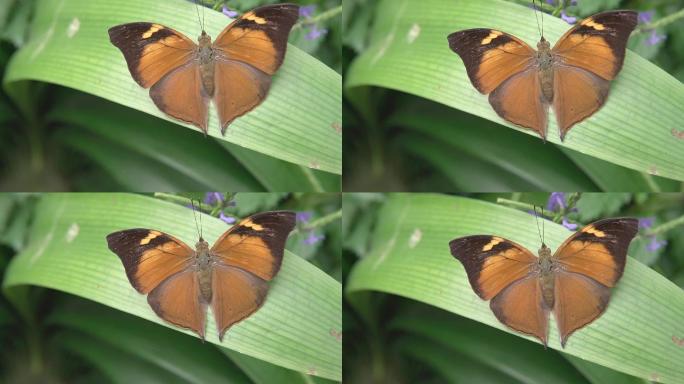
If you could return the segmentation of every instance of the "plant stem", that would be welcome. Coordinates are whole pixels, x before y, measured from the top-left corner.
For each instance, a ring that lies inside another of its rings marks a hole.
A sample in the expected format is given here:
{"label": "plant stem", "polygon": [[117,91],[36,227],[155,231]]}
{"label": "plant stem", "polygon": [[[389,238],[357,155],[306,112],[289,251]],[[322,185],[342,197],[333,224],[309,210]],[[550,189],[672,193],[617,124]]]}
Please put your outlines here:
{"label": "plant stem", "polygon": [[[497,198],[497,204],[505,205],[506,206],[524,211],[535,211],[536,206],[531,204],[512,200],[501,198]],[[548,213],[548,211],[544,213],[543,217],[550,219],[553,219],[553,215]],[[537,212],[538,215],[542,215],[538,211]]]}
{"label": "plant stem", "polygon": [[658,28],[663,27],[672,23],[680,19],[684,18],[684,9],[683,9],[676,12],[651,23],[639,26],[633,31],[632,35],[642,33]]}
{"label": "plant stem", "polygon": [[660,225],[644,233],[645,236],[652,236],[664,233],[676,227],[684,224],[684,215],[678,218],[671,220]]}
{"label": "plant stem", "polygon": [[[160,192],[154,193],[154,197],[181,205],[186,205],[190,203],[189,198],[173,194]],[[200,201],[198,201],[198,205],[194,206],[202,212],[207,213],[211,213],[211,206],[208,206]]]}
{"label": "plant stem", "polygon": [[292,29],[295,30],[300,28],[304,25],[308,25],[315,24],[325,21],[332,18],[336,16],[342,12],[343,6],[339,4],[339,6],[332,8],[321,13],[315,16],[301,21],[295,24]]}
{"label": "plant stem", "polygon": [[317,219],[303,226],[302,225],[302,229],[307,231],[322,227],[336,220],[341,219],[342,215],[342,209],[334,212]]}

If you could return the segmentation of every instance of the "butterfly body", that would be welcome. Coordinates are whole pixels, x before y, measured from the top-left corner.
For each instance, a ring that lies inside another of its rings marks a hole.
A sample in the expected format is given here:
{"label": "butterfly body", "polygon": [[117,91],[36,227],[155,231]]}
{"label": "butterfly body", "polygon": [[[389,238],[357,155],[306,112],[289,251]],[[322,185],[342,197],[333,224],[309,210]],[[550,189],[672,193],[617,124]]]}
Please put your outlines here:
{"label": "butterfly body", "polygon": [[214,93],[215,72],[214,63],[214,51],[211,46],[211,37],[204,31],[202,31],[202,35],[198,39],[198,48],[196,61],[197,59],[199,62],[199,68],[201,75],[203,91],[206,96],[213,97]]}
{"label": "butterfly body", "polygon": [[613,11],[597,14],[583,20],[563,35],[553,47],[542,35],[535,50],[525,42],[511,35],[497,30],[481,28],[458,31],[448,36],[449,47],[463,59],[470,81],[479,92],[489,95],[489,102],[500,117],[517,125],[534,130],[544,139],[546,138],[549,106],[554,110],[562,141],[572,127],[590,116],[600,109],[607,99],[611,82],[622,68],[628,37],[637,24],[637,13],[632,11]]}
{"label": "butterfly body", "polygon": [[196,249],[194,258],[195,267],[197,275],[197,279],[199,286],[204,305],[208,305],[211,303],[212,293],[211,286],[212,268],[214,263],[216,263],[209,250],[209,244],[201,238],[196,245]]}
{"label": "butterfly body", "polygon": [[289,33],[298,18],[299,6],[292,4],[276,4],[256,8],[231,23],[214,40],[203,30],[196,43],[181,33],[163,25],[146,22],[138,22],[119,25],[109,29],[110,40],[123,54],[132,77],[141,87],[150,88],[150,96],[157,107],[166,114],[199,127],[206,134],[208,130],[208,106],[211,100],[217,109],[222,135],[233,120],[249,112],[263,102],[269,92],[272,77],[280,67],[285,57]]}
{"label": "butterfly body", "polygon": [[561,343],[563,347],[572,333],[598,318],[606,310],[610,296],[610,290],[621,277],[625,266],[627,249],[637,231],[638,221],[632,218],[603,219],[586,226],[570,237],[552,254],[551,249],[543,244],[536,257],[527,249],[509,240],[496,236],[482,235],[468,236],[451,240],[450,247],[452,255],[463,264],[472,288],[484,300],[490,300],[490,307],[497,319],[512,329],[535,336],[546,346],[547,342],[549,313],[553,313],[561,335]]}
{"label": "butterfly body", "polygon": [[255,214],[240,221],[223,234],[212,247],[201,237],[193,249],[181,241],[160,231],[142,228],[130,229],[112,233],[107,236],[108,248],[119,256],[132,286],[139,292],[147,295],[147,301],[156,314],[170,323],[193,330],[204,340],[205,333],[206,309],[211,307],[218,330],[219,340],[230,327],[258,310],[265,301],[269,288],[268,282],[273,279],[280,269],[286,240],[295,223],[295,214],[288,210]]}

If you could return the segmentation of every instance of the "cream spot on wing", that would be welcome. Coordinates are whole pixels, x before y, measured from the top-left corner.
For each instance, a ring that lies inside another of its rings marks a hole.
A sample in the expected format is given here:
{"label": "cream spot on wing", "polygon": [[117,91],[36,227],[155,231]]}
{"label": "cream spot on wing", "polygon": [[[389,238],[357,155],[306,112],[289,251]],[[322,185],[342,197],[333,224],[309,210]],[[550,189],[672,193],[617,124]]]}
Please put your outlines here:
{"label": "cream spot on wing", "polygon": [[601,24],[596,22],[591,18],[588,18],[583,21],[582,21],[581,25],[595,29],[600,31],[605,29],[605,26]]}
{"label": "cream spot on wing", "polygon": [[494,30],[492,30],[490,34],[481,41],[481,45],[485,45],[489,44],[495,39],[503,34],[502,32]]}
{"label": "cream spot on wing", "polygon": [[153,24],[150,28],[149,30],[144,33],[143,32],[142,38],[145,39],[149,38],[157,32],[162,29],[164,27],[158,24]]}
{"label": "cream spot on wing", "polygon": [[583,229],[582,232],[594,235],[601,238],[606,236],[605,233],[601,231],[590,225]]}
{"label": "cream spot on wing", "polygon": [[148,235],[140,241],[139,245],[146,245],[155,238],[162,234],[161,233],[153,230],[154,231],[150,231]]}
{"label": "cream spot on wing", "polygon": [[503,242],[503,239],[499,237],[493,237],[491,241],[482,248],[482,251],[490,251],[493,247],[502,242]]}

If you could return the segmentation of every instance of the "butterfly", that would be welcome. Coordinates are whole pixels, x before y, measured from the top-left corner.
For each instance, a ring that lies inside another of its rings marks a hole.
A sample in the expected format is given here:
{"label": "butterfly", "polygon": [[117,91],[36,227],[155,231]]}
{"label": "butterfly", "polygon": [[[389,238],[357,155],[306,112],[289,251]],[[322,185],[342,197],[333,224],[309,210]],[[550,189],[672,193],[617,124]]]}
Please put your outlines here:
{"label": "butterfly", "polygon": [[482,94],[489,94],[489,102],[500,117],[517,125],[534,130],[546,141],[548,107],[553,106],[562,142],[570,129],[599,110],[607,99],[611,80],[615,79],[623,64],[627,41],[637,22],[637,13],[633,11],[612,11],[594,15],[583,20],[564,34],[552,48],[542,35],[536,51],[523,41],[509,34],[494,29],[470,29],[456,32],[448,36],[449,47],[463,59],[471,84]]}
{"label": "butterfly", "polygon": [[282,64],[286,51],[289,33],[298,18],[299,6],[292,4],[280,4],[260,7],[248,12],[228,25],[213,42],[203,29],[196,45],[191,39],[172,29],[156,23],[138,22],[115,26],[109,29],[110,42],[123,53],[133,79],[144,88],[150,88],[149,94],[158,108],[166,114],[199,127],[206,135],[208,131],[208,104],[211,99],[217,109],[223,136],[233,120],[251,111],[266,98],[271,84],[271,78]]}
{"label": "butterfly", "polygon": [[171,235],[155,230],[139,228],[120,231],[109,234],[107,240],[109,249],[120,257],[131,285],[141,294],[147,294],[147,301],[157,315],[170,323],[195,331],[204,341],[206,312],[207,306],[211,306],[220,341],[231,326],[256,312],[265,301],[269,288],[268,282],[274,278],[280,269],[287,237],[295,225],[295,213],[288,211],[275,211],[256,214],[240,221],[219,237],[211,248],[201,236],[193,249]]}
{"label": "butterfly", "polygon": [[509,240],[497,236],[481,235],[463,237],[452,240],[449,245],[452,254],[464,267],[473,291],[484,300],[490,300],[490,307],[497,319],[514,330],[537,337],[547,347],[547,339],[549,314],[552,310],[559,329],[563,349],[572,333],[598,318],[606,310],[610,297],[610,289],[614,287],[623,274],[628,247],[638,230],[638,220],[631,218],[612,218],[597,221],[584,227],[566,240],[552,256],[550,249],[542,242],[538,258],[527,249]]}

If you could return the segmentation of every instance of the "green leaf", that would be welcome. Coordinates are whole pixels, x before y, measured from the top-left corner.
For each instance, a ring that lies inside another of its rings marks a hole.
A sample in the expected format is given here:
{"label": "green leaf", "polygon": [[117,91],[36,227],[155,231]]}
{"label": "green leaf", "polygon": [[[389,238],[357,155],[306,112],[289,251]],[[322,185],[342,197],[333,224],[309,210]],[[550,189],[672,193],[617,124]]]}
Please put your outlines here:
{"label": "green leaf", "polygon": [[276,159],[242,147],[224,141],[220,143],[270,191],[277,192],[292,191],[309,192],[336,192],[341,190],[341,176],[330,173],[314,170],[310,168]]}
{"label": "green leaf", "polygon": [[152,367],[166,372],[185,383],[223,383],[227,380],[231,383],[251,383],[236,365],[232,365],[220,352],[195,338],[184,335],[132,316],[96,305],[77,305],[57,308],[48,319],[48,323],[82,333],[88,337],[101,341],[101,345],[114,347],[130,356],[134,356],[147,363],[147,367]]}
{"label": "green leaf", "polygon": [[[537,342],[532,338],[510,330],[496,319],[488,305],[474,294],[462,266],[450,255],[448,243],[454,238],[477,234],[493,234],[510,239],[532,250],[539,249],[539,240],[534,217],[526,213],[490,203],[466,198],[426,194],[416,195],[392,195],[380,212],[374,236],[374,242],[368,255],[354,266],[347,281],[346,289],[348,294],[361,291],[374,290],[400,295],[444,309]],[[681,320],[684,316],[684,292],[662,276],[629,257],[625,272],[620,282],[612,292],[611,302],[607,310],[600,318],[572,335],[563,352],[637,377],[650,378],[656,374],[661,382],[672,383],[684,378],[684,350],[672,341],[673,335],[680,335],[684,331]],[[545,241],[551,249],[556,249],[571,233],[562,226],[546,222]],[[554,323],[550,325],[549,348],[560,349],[559,337]]]}
{"label": "green leaf", "polygon": [[[447,37],[450,33],[467,28],[490,27],[511,33],[536,46],[539,35],[532,10],[526,7],[499,0],[485,2],[476,0],[443,1],[439,0],[411,1],[405,0],[379,1],[376,20],[370,47],[352,63],[345,78],[345,87],[376,86],[399,90],[432,100],[534,135],[532,131],[517,128],[501,119],[490,106],[486,97],[472,87],[460,58],[448,48]],[[672,128],[680,126],[684,118],[684,86],[660,68],[631,52],[627,52],[624,68],[612,85],[611,95],[605,106],[596,114],[574,127],[562,144],[559,139],[555,119],[551,118],[548,140],[573,150],[642,172],[684,181],[684,142],[672,135]],[[568,24],[557,18],[545,17],[545,36],[554,43],[568,28]]]}
{"label": "green leaf", "polygon": [[588,378],[591,383],[596,384],[612,383],[631,384],[648,384],[650,381],[621,373],[587,361],[569,355],[565,355],[565,358],[579,370],[584,376]]}
{"label": "green leaf", "polygon": [[591,180],[599,186],[602,191],[622,191],[639,192],[643,191],[658,192],[676,192],[682,189],[682,183],[674,180],[655,176],[646,173],[642,173],[604,161],[598,159],[563,147],[563,152],[579,167],[584,171]]}
{"label": "green leaf", "polygon": [[586,223],[604,217],[608,217],[616,215],[624,205],[630,201],[632,195],[629,193],[583,193],[578,201],[576,205],[578,212],[577,214],[580,221]]}
{"label": "green leaf", "polygon": [[390,323],[391,328],[429,339],[433,343],[445,346],[485,367],[485,369],[502,373],[512,379],[529,384],[553,384],[576,383],[583,381],[581,375],[556,352],[545,350],[541,345],[529,343],[524,340],[464,318],[435,309],[422,309],[402,313]]}
{"label": "green leaf", "polygon": [[[108,250],[104,236],[116,230],[138,227],[152,228],[172,234],[188,244],[194,244],[197,237],[191,211],[181,206],[144,196],[121,194],[52,194],[42,196],[37,206],[28,244],[12,261],[5,274],[4,289],[30,284],[52,288],[83,297],[188,334],[195,334],[168,324],[154,314],[143,295],[138,294],[130,285],[118,257]],[[300,258],[286,251],[281,271],[271,284],[271,289],[265,304],[258,312],[236,325],[227,332],[222,346],[290,369],[338,380],[341,376],[341,342],[333,335],[341,329],[341,285],[332,278]],[[217,219],[207,216],[202,219],[205,238],[211,242],[227,229],[226,224]],[[218,344],[213,317],[209,316],[207,324],[207,342]]]}
{"label": "green leaf", "polygon": [[298,384],[333,383],[333,381],[310,376],[304,373],[294,371],[282,368],[248,356],[226,349],[221,349],[232,361],[244,371],[254,384],[262,384],[279,383]]}
{"label": "green leaf", "polygon": [[403,337],[398,341],[397,350],[411,357],[416,360],[422,365],[427,366],[440,373],[445,380],[445,382],[457,384],[461,383],[465,384],[469,383],[488,384],[520,384],[524,382],[517,380],[506,374],[496,370],[491,369],[485,364],[459,352],[453,350],[431,340],[408,336],[409,337]]}
{"label": "green leaf", "polygon": [[[410,145],[409,150],[417,156],[423,156],[448,176],[460,191],[472,191],[477,192],[510,190],[515,191],[548,190],[596,190],[594,184],[552,145],[538,146],[536,139],[513,132],[501,130],[496,124],[442,107],[422,103],[410,108],[403,108],[391,118],[389,124],[404,127],[434,140],[426,143],[426,139],[416,135],[404,137],[404,142]],[[416,145],[422,143],[427,144],[413,150]],[[498,136],[499,140],[491,140],[493,136]],[[465,159],[470,159],[471,163],[466,163]]]}
{"label": "green leaf", "polygon": [[[147,91],[133,82],[121,52],[109,42],[107,31],[110,27],[127,22],[152,21],[171,27],[191,37],[199,35],[195,4],[181,0],[125,0],[105,3],[86,0],[43,0],[37,2],[30,41],[15,54],[6,72],[5,86],[21,80],[34,80],[58,84],[86,92],[188,127],[193,126],[175,121],[156,108]],[[252,112],[234,122],[224,137],[219,133],[217,115],[212,107],[210,115],[210,135],[279,159],[337,174],[341,174],[341,134],[334,128],[341,123],[341,76],[334,71],[294,46],[289,46],[284,64],[274,77],[272,88],[266,101]],[[220,13],[206,10],[206,29],[210,35],[217,36],[230,20]]]}
{"label": "green leaf", "polygon": [[99,368],[115,384],[141,383],[160,384],[182,384],[188,382],[181,378],[148,363],[118,349],[101,343],[89,338],[85,338],[77,332],[63,332],[57,336],[55,341],[61,346],[80,356]]}
{"label": "green leaf", "polygon": [[[134,191],[212,190],[251,191],[258,191],[263,189],[257,180],[244,169],[221,145],[210,139],[190,133],[167,122],[160,123],[153,118],[135,113],[129,113],[123,108],[108,104],[82,108],[67,106],[56,109],[49,117],[51,122],[72,127],[58,134],[69,144],[81,150],[102,163],[103,167],[110,170],[117,179]],[[157,189],[144,189],[142,185],[148,183],[147,178],[155,178],[164,175]],[[166,168],[162,171],[146,172],[136,178],[131,176],[148,167]],[[102,145],[79,145],[84,141],[107,141]],[[116,153],[115,148],[122,148],[123,153],[134,152],[134,154],[126,156],[121,153]],[[84,140],[84,128],[94,134],[87,133]],[[164,137],[164,141],[160,141],[158,137]],[[169,188],[175,184],[176,189]]]}

